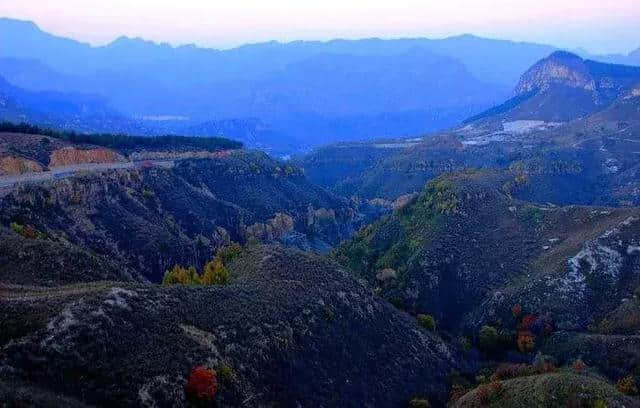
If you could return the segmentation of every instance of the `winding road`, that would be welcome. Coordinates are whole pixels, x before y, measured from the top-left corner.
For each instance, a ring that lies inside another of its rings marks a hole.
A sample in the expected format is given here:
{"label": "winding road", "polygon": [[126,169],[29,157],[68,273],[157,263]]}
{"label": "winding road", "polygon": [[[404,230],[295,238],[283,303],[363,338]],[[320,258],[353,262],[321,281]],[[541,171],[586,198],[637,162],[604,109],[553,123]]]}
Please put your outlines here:
{"label": "winding road", "polygon": [[95,172],[118,169],[125,169],[140,168],[150,166],[155,167],[172,168],[175,164],[175,160],[148,160],[144,161],[113,162],[107,163],[92,163],[53,167],[48,171],[27,173],[19,175],[0,176],[0,198],[17,185],[25,183],[30,183],[61,179],[70,177],[80,172]]}

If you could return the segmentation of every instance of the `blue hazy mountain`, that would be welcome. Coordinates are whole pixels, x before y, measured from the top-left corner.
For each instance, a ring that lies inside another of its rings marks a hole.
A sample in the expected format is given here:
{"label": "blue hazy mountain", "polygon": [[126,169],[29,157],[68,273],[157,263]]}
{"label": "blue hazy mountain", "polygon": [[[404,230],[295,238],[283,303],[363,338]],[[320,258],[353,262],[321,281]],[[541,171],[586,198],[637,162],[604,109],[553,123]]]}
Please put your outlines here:
{"label": "blue hazy mountain", "polygon": [[[97,47],[44,32],[31,22],[0,18],[0,74],[12,84],[29,91],[53,91],[65,94],[87,94],[102,98],[127,117],[143,121],[143,129],[168,128],[177,131],[220,129],[205,124],[247,120],[247,124],[262,123],[260,129],[268,128],[269,144],[277,143],[310,146],[343,139],[353,140],[390,136],[404,136],[448,127],[507,98],[523,72],[534,63],[552,53],[556,49],[545,45],[486,39],[468,35],[434,40],[421,38],[389,40],[378,39],[318,41],[274,42],[247,45],[228,50],[215,50],[188,45],[176,47],[135,38],[121,37],[107,45]],[[634,60],[634,55],[602,58]],[[181,118],[174,123],[169,120],[157,121],[157,118]],[[250,138],[263,133],[253,129]]]}

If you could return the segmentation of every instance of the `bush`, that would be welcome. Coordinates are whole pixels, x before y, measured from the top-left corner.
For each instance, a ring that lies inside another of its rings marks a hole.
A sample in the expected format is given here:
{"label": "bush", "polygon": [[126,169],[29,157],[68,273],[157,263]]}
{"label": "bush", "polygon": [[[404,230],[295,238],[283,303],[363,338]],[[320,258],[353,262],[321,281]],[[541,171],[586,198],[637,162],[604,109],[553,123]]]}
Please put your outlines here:
{"label": "bush", "polygon": [[495,381],[488,384],[484,384],[478,387],[476,392],[475,397],[480,405],[485,405],[491,402],[496,400],[504,391],[503,385],[499,381]]}
{"label": "bush", "polygon": [[479,342],[479,346],[481,350],[488,351],[494,351],[498,349],[500,344],[500,337],[497,330],[494,327],[485,325],[481,327],[478,338]]}
{"label": "bush", "polygon": [[533,351],[535,348],[535,336],[531,332],[527,331],[520,331],[518,334],[517,343],[518,349],[523,353],[527,353]]}
{"label": "bush", "polygon": [[529,314],[523,317],[521,322],[520,325],[520,329],[525,330],[530,330],[537,320],[535,315]]}
{"label": "bush", "polygon": [[174,265],[171,271],[166,271],[163,280],[163,285],[173,285],[177,284],[186,285],[197,285],[201,284],[201,280],[195,268],[192,266],[188,268],[184,268],[179,265]]}
{"label": "bush", "polygon": [[409,403],[409,408],[430,408],[431,406],[428,400],[427,399],[417,398],[413,398]]}
{"label": "bush", "polygon": [[216,371],[200,366],[193,369],[186,384],[185,389],[188,398],[198,400],[212,400],[216,395],[218,388],[218,384],[216,375]]}
{"label": "bush", "polygon": [[520,377],[549,373],[557,371],[556,367],[552,363],[544,362],[546,363],[532,365],[522,364],[512,364],[504,363],[499,365],[493,375],[490,377],[491,381],[497,381],[510,379]]}
{"label": "bush", "polygon": [[236,377],[235,371],[230,366],[225,364],[221,364],[216,371],[222,382],[228,384],[234,382]]}
{"label": "bush", "polygon": [[587,367],[587,366],[582,359],[578,358],[572,365],[573,370],[578,373],[580,373],[584,371]]}
{"label": "bush", "polygon": [[215,260],[209,262],[205,265],[201,281],[203,285],[223,285],[229,283],[230,279],[230,274],[220,259],[216,258]]}
{"label": "bush", "polygon": [[436,328],[436,324],[435,320],[432,315],[426,314],[418,314],[417,317],[418,324],[422,327],[430,331],[434,331]]}
{"label": "bush", "polygon": [[515,318],[519,317],[522,312],[522,306],[519,304],[517,304],[512,307],[512,314],[514,317]]}
{"label": "bush", "polygon": [[627,395],[638,395],[638,389],[635,380],[633,376],[628,376],[621,379],[616,383],[616,388],[618,391]]}
{"label": "bush", "polygon": [[241,245],[235,242],[233,242],[228,245],[223,246],[217,249],[215,256],[217,260],[218,258],[223,264],[227,264],[231,261],[241,255],[243,249]]}
{"label": "bush", "polygon": [[10,225],[11,229],[16,233],[28,239],[35,239],[39,238],[43,235],[31,225],[27,225],[25,226],[15,222],[12,222]]}

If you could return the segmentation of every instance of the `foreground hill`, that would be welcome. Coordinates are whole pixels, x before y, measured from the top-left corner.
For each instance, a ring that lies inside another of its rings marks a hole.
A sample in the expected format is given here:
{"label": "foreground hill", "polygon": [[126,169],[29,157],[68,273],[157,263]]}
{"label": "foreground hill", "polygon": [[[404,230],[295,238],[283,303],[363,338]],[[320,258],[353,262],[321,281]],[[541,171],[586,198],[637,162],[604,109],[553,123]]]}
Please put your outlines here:
{"label": "foreground hill", "polygon": [[0,316],[5,328],[0,338],[0,399],[11,404],[46,406],[73,401],[76,406],[186,406],[184,387],[190,370],[204,364],[219,371],[220,388],[216,400],[217,406],[365,406],[388,407],[405,406],[411,398],[418,396],[442,404],[448,396],[447,377],[452,370],[459,369],[456,352],[435,335],[419,327],[415,320],[379,299],[336,264],[318,256],[272,247],[253,247],[230,265],[232,283],[224,287],[196,288],[188,287],[166,288],[138,284],[104,283],[44,288],[3,289]]}

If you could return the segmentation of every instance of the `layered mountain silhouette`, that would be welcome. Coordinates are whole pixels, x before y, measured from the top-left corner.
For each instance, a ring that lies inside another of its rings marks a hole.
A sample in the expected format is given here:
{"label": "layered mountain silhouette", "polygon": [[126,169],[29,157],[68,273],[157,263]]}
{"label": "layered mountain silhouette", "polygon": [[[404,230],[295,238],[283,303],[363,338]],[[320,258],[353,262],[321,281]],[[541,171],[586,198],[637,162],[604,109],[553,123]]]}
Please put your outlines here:
{"label": "layered mountain silhouette", "polygon": [[[258,120],[271,130],[258,140],[252,135],[261,133],[254,128],[243,140],[256,139],[255,147],[269,146],[279,148],[295,145],[304,148],[340,140],[359,140],[383,137],[400,137],[447,128],[506,99],[521,74],[536,61],[554,51],[552,46],[487,39],[466,35],[437,40],[426,39],[303,41],[288,43],[273,42],[249,45],[227,50],[208,49],[190,45],[176,47],[135,38],[121,37],[109,44],[97,47],[43,32],[34,23],[0,18],[0,37],[13,39],[0,45],[0,73],[13,85],[32,91],[52,91],[89,94],[101,97],[129,118],[143,121],[140,125],[149,134],[161,131],[187,133],[193,129],[206,130],[212,127],[199,125],[208,122]],[[616,56],[631,63],[633,56]]]}

